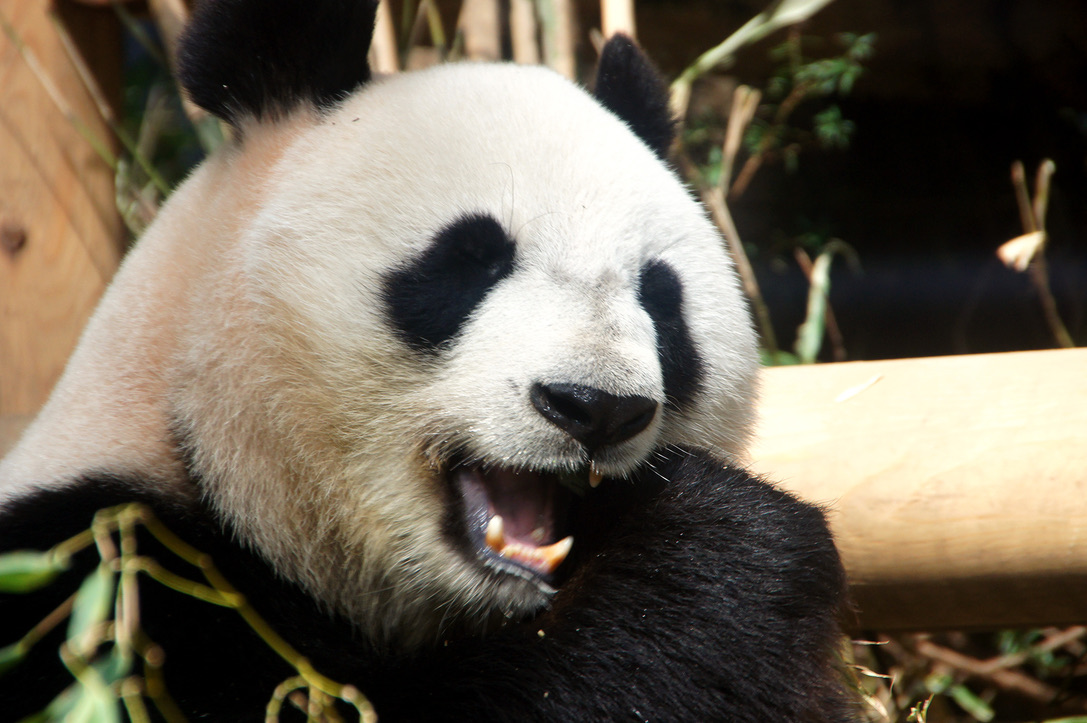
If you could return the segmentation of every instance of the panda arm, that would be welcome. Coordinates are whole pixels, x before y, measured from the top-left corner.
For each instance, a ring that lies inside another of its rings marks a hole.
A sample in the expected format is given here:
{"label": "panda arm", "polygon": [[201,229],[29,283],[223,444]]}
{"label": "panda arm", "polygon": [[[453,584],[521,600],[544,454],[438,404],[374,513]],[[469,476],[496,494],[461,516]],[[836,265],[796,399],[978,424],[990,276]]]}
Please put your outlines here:
{"label": "panda arm", "polygon": [[[656,462],[654,477],[634,484],[610,480],[591,496],[595,534],[585,541],[592,551],[557,594],[550,609],[531,622],[507,626],[484,638],[454,641],[411,659],[376,650],[354,635],[349,623],[326,614],[299,589],[281,580],[256,554],[246,550],[201,506],[163,498],[142,485],[115,479],[88,480],[29,496],[8,506],[0,516],[0,550],[46,548],[88,526],[96,509],[131,501],[147,503],[171,530],[208,554],[276,630],[333,679],[354,683],[371,697],[382,721],[501,720],[609,720],[854,721],[835,672],[825,663],[837,640],[837,614],[842,603],[843,575],[821,513],[739,470],[727,470],[707,457],[677,453]],[[203,603],[146,580],[140,586],[142,624],[150,637],[166,651],[166,688],[183,709],[211,720],[258,720],[273,687],[293,673],[231,610]],[[56,658],[64,625],[35,646],[29,659],[0,677],[0,703],[20,717],[38,711],[72,679]],[[72,592],[97,561],[91,549],[55,584],[33,595],[0,595],[1,644],[12,642]],[[143,532],[139,551],[170,565],[171,555]],[[175,573],[194,575],[175,562]]]}
{"label": "panda arm", "polygon": [[822,513],[742,471],[725,468],[706,456],[676,452],[653,465],[662,482],[644,481],[633,503],[630,487],[609,480],[599,491],[600,548],[557,593],[552,609],[528,624],[508,627],[487,638],[444,647],[410,679],[411,693],[398,690],[398,680],[374,688],[379,713],[388,692],[395,697],[384,709],[393,719],[444,720],[649,720],[806,721],[835,722],[856,720],[832,661],[839,638],[838,616],[843,604],[844,576]]}
{"label": "panda arm", "polygon": [[[6,502],[0,510],[0,553],[16,550],[45,550],[89,528],[98,510],[128,503],[143,503],[172,532],[197,549],[210,555],[227,579],[237,586],[278,632],[292,640],[313,641],[316,646],[329,642],[330,658],[346,663],[352,654],[350,626],[323,614],[314,602],[294,586],[282,581],[259,556],[239,546],[233,536],[199,502],[166,497],[148,480],[99,475],[36,489]],[[193,719],[239,723],[264,720],[264,707],[276,685],[294,673],[241,618],[236,611],[185,595],[141,575],[139,579],[140,629],[163,652],[165,685],[170,698]],[[18,720],[43,710],[74,679],[61,663],[58,649],[67,636],[67,621],[62,621],[15,666],[0,672],[0,718]],[[27,593],[0,593],[0,648],[19,639],[78,589],[100,560],[93,545],[71,558],[69,568],[47,586]],[[137,529],[137,552],[179,576],[203,583],[200,572],[171,552],[144,528]],[[137,676],[145,673],[137,660],[131,672]]]}

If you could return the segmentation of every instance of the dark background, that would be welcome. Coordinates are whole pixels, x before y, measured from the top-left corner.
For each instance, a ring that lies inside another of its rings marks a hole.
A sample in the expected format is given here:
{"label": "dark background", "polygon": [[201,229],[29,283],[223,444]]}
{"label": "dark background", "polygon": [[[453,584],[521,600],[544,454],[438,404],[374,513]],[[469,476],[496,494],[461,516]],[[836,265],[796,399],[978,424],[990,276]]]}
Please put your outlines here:
{"label": "dark background", "polygon": [[[849,97],[833,99],[857,128],[847,150],[804,149],[793,173],[777,162],[765,165],[732,208],[741,237],[751,252],[781,345],[788,348],[804,315],[807,285],[788,248],[804,233],[841,238],[857,249],[862,269],[858,275],[836,261],[830,296],[851,359],[866,359],[1047,348],[1055,345],[1028,276],[1006,269],[993,254],[1001,243],[1023,233],[1010,179],[1011,162],[1022,160],[1031,184],[1039,161],[1049,157],[1056,163],[1047,222],[1051,281],[1063,320],[1078,343],[1087,343],[1087,5],[1076,0],[836,0],[803,25],[803,35],[828,41],[838,32],[877,33],[875,53]],[[765,3],[715,0],[641,0],[637,5],[639,39],[670,78],[757,13]],[[721,74],[761,89],[776,67],[769,51],[786,37],[781,32],[742,51],[735,65]],[[827,101],[811,101],[796,111],[796,123],[827,105]]]}

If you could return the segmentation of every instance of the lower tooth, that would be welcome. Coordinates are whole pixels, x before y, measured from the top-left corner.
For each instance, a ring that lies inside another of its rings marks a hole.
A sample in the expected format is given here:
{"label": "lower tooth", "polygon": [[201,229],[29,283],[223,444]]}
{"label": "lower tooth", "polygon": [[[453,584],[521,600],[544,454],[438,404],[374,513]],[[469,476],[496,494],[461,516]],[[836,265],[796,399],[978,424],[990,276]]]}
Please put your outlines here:
{"label": "lower tooth", "polygon": [[545,554],[545,558],[549,567],[547,572],[553,572],[566,558],[572,548],[574,540],[572,536],[567,536],[561,540],[547,547],[539,549]]}
{"label": "lower tooth", "polygon": [[561,540],[546,547],[534,548],[515,542],[506,543],[499,552],[502,556],[530,565],[547,574],[553,573],[566,558],[572,548],[573,536],[567,536]]}

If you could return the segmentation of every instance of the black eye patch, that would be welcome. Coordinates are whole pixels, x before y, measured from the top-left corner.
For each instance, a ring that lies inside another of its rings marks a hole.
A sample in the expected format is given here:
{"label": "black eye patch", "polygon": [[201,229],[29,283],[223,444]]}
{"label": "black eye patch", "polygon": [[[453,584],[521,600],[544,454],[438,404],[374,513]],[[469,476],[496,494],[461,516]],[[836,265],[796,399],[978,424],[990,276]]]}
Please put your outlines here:
{"label": "black eye patch", "polygon": [[417,350],[433,353],[456,336],[472,312],[496,284],[513,272],[515,245],[498,221],[486,214],[474,214],[463,217],[441,230],[423,254],[407,265],[390,272],[384,280],[382,295],[393,327],[404,341]]}
{"label": "black eye patch", "polygon": [[704,374],[703,362],[691,337],[683,315],[683,289],[681,281],[672,267],[660,260],[653,260],[640,269],[638,300],[653,321],[656,330],[658,356],[661,365],[666,403],[671,406],[680,407],[690,402],[699,391]]}

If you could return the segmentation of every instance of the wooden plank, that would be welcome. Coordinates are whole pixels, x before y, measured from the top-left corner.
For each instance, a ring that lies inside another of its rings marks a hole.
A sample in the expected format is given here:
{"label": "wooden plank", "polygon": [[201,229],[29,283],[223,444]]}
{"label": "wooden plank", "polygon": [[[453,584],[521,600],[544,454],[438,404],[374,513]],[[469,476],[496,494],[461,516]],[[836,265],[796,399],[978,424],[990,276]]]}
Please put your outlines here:
{"label": "wooden plank", "polygon": [[[85,322],[118,265],[123,229],[114,203],[113,172],[65,116],[7,34],[0,34],[0,414],[33,413],[43,402],[63,368]],[[59,33],[48,15],[54,4],[49,0],[20,0],[4,3],[2,11],[18,37],[40,64],[43,76],[56,87],[57,94],[94,135],[110,144],[110,134],[64,49]],[[104,79],[107,96],[118,96],[120,44],[116,18],[110,8],[86,8],[62,2],[65,23],[93,69]]]}
{"label": "wooden plank", "polygon": [[1024,626],[1087,621],[1087,349],[775,368],[765,372],[759,438],[752,454],[753,468],[806,498],[827,504],[837,541],[851,579],[861,627],[885,630]]}

